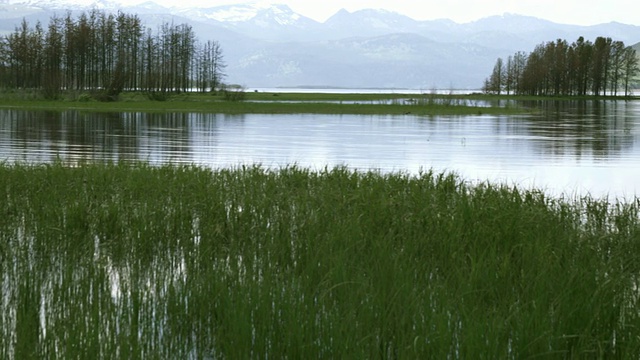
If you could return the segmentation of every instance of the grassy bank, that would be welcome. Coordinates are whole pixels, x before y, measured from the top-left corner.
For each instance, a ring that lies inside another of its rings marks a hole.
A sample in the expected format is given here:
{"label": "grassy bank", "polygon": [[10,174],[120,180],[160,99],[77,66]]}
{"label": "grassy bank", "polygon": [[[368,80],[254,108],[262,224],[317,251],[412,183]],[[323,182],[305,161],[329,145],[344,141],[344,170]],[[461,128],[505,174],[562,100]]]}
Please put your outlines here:
{"label": "grassy bank", "polygon": [[457,95],[405,94],[345,94],[293,93],[259,93],[251,92],[246,94],[244,101],[227,101],[222,95],[201,94],[197,93],[173,95],[165,101],[151,101],[143,93],[124,93],[117,102],[99,102],[81,94],[69,95],[60,100],[53,101],[43,100],[36,94],[27,95],[20,93],[3,94],[0,98],[0,108],[11,108],[53,110],[82,109],[89,111],[106,111],[177,112],[194,112],[240,114],[254,113],[271,114],[315,113],[320,114],[357,114],[370,115],[374,114],[391,115],[409,114],[416,115],[445,115],[516,114],[526,112],[520,107],[499,105],[498,101],[491,105],[485,105],[482,99]]}
{"label": "grassy bank", "polygon": [[571,201],[551,200],[540,193],[492,185],[469,186],[453,175],[426,172],[418,176],[354,172],[341,168],[315,172],[294,167],[271,171],[256,167],[214,170],[193,167],[104,165],[66,167],[59,164],[38,166],[4,165],[0,167],[0,357],[5,358],[387,358],[635,358],[640,351],[638,297],[640,237],[638,202],[614,205],[588,198]]}

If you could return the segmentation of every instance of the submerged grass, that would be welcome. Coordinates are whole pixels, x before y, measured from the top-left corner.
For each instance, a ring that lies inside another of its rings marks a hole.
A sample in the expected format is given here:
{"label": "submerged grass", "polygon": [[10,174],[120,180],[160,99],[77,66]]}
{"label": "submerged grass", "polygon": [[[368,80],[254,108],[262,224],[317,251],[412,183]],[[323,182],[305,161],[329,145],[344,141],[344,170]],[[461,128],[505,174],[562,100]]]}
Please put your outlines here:
{"label": "submerged grass", "polygon": [[297,167],[269,170],[256,166],[214,170],[196,167],[110,164],[87,164],[83,166],[3,164],[0,168],[0,355],[1,359],[46,358],[497,358],[520,359],[534,357],[591,358],[634,358],[640,353],[638,287],[640,239],[639,202],[615,203],[587,198],[568,200],[547,198],[544,193],[488,184],[470,186],[454,175],[425,172],[418,175],[357,172],[341,168],[312,171]]}

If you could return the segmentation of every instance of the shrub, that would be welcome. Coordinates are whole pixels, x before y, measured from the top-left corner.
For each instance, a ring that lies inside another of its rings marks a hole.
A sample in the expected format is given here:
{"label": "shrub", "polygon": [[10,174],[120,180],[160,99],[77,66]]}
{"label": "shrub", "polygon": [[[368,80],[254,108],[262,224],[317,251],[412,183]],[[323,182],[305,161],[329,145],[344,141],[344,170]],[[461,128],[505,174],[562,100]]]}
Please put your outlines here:
{"label": "shrub", "polygon": [[242,101],[245,99],[246,95],[245,89],[241,87],[230,87],[226,88],[222,91],[224,99],[228,101]]}

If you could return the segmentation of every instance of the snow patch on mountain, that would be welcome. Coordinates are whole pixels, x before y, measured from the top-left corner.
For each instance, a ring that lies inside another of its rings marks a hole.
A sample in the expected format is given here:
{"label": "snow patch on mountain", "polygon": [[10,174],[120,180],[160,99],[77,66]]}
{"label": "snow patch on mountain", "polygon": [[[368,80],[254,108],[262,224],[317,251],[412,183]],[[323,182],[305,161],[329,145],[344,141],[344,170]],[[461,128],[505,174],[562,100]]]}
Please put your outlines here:
{"label": "snow patch on mountain", "polygon": [[288,25],[293,24],[299,20],[301,16],[295,13],[286,5],[279,5],[264,1],[207,8],[194,8],[182,10],[182,13],[189,16],[203,18],[220,22],[238,23],[251,21],[260,18],[269,18],[282,25]]}
{"label": "snow patch on mountain", "polygon": [[46,9],[58,9],[85,8],[108,9],[116,8],[120,5],[116,2],[105,0],[7,0],[3,2],[12,5],[21,5]]}
{"label": "snow patch on mountain", "polygon": [[226,6],[222,6],[211,8],[194,9],[194,12],[200,13],[202,17],[222,22],[239,22],[248,21],[257,16],[260,11],[267,10],[270,6],[262,2],[251,4],[243,4]]}

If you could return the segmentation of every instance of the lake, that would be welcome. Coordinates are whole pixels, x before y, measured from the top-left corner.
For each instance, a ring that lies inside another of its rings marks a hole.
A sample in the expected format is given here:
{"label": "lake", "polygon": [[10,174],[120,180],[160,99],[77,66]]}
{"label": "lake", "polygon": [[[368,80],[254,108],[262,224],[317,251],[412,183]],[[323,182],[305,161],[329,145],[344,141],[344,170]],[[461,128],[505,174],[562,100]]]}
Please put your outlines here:
{"label": "lake", "polygon": [[147,113],[95,113],[71,110],[63,112],[44,111],[0,110],[0,161],[10,162],[47,163],[58,159],[72,164],[83,161],[143,161],[153,163],[196,164],[209,167],[228,167],[259,163],[266,167],[280,167],[293,164],[316,169],[341,165],[360,170],[376,169],[383,172],[398,171],[413,173],[432,168],[441,171],[454,171],[470,182],[487,181],[515,184],[528,188],[534,186],[555,195],[565,194],[571,197],[587,195],[632,198],[640,189],[637,180],[640,176],[640,103],[631,101],[535,101],[521,104],[537,110],[533,115],[503,116],[446,116],[424,117],[410,116],[314,115],[235,115],[188,113],[151,114]]}

